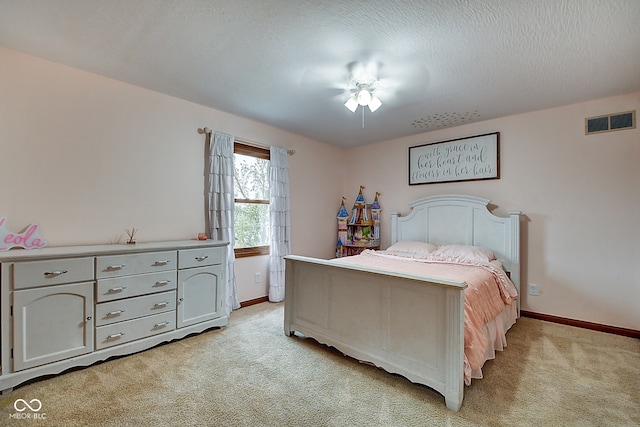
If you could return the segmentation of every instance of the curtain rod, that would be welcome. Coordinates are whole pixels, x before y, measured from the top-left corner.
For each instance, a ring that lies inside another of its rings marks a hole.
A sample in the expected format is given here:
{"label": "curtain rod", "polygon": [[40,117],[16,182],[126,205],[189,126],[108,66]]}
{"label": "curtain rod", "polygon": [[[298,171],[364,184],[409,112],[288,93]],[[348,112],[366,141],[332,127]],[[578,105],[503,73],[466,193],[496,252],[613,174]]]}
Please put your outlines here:
{"label": "curtain rod", "polygon": [[[256,147],[261,148],[267,149],[271,148],[268,145],[261,143],[234,136],[234,140],[238,142]],[[198,134],[205,134],[209,135],[213,132],[211,128],[206,127],[202,128],[198,128]],[[295,154],[295,150],[291,149],[287,149],[288,155],[292,156]]]}

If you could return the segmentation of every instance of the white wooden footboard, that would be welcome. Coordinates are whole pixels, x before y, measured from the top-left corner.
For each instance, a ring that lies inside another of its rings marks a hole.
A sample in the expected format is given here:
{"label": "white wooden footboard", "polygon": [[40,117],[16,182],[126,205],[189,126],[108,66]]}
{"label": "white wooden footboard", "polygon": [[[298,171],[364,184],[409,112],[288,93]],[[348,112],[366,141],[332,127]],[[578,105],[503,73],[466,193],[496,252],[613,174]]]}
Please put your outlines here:
{"label": "white wooden footboard", "polygon": [[342,265],[319,259],[297,256],[286,256],[286,284],[284,332],[289,336],[296,332],[333,347],[353,358],[371,363],[391,373],[399,374],[416,383],[424,384],[444,395],[447,407],[457,412],[462,405],[464,381],[463,365],[464,357],[464,291],[466,283],[367,269],[358,266]]}

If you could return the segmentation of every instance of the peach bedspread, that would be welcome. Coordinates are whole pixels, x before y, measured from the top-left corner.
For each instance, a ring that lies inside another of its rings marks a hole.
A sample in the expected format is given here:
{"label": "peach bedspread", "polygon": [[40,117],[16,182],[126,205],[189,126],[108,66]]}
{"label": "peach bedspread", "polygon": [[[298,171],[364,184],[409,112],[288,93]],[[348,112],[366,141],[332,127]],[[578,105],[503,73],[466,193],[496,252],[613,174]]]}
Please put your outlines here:
{"label": "peach bedspread", "polygon": [[464,307],[465,316],[464,325],[465,371],[465,383],[470,384],[470,372],[479,372],[486,359],[485,352],[488,343],[483,328],[488,323],[499,315],[508,306],[517,299],[517,290],[502,268],[491,263],[471,262],[460,263],[443,260],[407,258],[370,250],[366,250],[360,255],[335,259],[336,263],[355,265],[411,274],[466,282],[468,286],[465,290]]}

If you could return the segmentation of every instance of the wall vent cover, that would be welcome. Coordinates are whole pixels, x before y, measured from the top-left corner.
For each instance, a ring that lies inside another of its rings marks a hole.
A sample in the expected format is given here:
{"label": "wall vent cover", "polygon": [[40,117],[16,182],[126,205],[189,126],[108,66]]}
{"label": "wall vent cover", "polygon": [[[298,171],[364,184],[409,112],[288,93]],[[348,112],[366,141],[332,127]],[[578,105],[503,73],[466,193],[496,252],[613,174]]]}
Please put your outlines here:
{"label": "wall vent cover", "polygon": [[627,129],[636,129],[636,110],[624,112],[587,118],[585,120],[585,135],[608,132]]}

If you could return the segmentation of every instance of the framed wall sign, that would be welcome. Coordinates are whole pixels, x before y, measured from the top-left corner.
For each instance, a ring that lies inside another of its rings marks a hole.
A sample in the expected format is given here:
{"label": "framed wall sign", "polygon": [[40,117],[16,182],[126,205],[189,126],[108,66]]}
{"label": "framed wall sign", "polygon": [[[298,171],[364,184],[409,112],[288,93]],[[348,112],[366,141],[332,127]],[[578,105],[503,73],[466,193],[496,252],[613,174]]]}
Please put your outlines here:
{"label": "framed wall sign", "polygon": [[493,179],[499,179],[499,132],[487,134],[409,147],[409,185]]}

